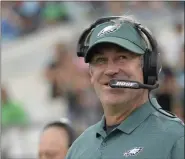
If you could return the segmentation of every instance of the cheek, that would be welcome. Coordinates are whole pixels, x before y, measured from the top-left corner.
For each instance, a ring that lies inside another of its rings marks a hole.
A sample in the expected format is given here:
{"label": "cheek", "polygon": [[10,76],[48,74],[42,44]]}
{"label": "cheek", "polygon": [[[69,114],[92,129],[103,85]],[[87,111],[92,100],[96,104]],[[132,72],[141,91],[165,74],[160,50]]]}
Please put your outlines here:
{"label": "cheek", "polygon": [[91,84],[96,88],[98,84],[99,79],[98,75],[94,74],[91,76]]}
{"label": "cheek", "polygon": [[143,82],[144,81],[143,72],[142,68],[139,68],[137,71],[137,77],[140,82]]}
{"label": "cheek", "polygon": [[90,74],[90,78],[91,84],[96,85],[94,84],[98,83],[99,79],[100,80],[102,73],[102,71],[100,70],[92,70],[91,68]]}
{"label": "cheek", "polygon": [[143,70],[141,66],[142,65],[132,65],[129,70],[130,71],[130,75],[133,79],[134,80],[139,80],[141,83],[143,80]]}

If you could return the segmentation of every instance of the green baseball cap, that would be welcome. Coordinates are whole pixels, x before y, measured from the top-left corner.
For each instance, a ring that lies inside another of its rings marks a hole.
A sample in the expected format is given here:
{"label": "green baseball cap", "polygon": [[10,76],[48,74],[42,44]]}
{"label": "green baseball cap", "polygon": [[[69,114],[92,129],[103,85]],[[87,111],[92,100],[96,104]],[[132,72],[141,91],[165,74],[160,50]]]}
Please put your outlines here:
{"label": "green baseball cap", "polygon": [[118,23],[111,21],[99,25],[93,30],[91,36],[90,34],[89,43],[89,47],[86,53],[84,58],[86,63],[90,62],[90,60],[93,55],[93,48],[99,44],[104,43],[112,43],[124,48],[134,53],[142,55],[143,54],[144,54],[147,47],[147,45],[141,34],[134,26],[134,25],[128,22],[122,22],[122,21]]}

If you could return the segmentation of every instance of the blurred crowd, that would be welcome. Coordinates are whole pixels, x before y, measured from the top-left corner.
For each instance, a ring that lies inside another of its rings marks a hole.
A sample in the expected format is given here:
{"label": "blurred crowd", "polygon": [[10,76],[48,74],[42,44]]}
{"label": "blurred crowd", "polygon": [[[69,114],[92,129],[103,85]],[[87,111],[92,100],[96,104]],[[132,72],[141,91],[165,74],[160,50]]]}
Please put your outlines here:
{"label": "blurred crowd", "polygon": [[[5,40],[11,40],[34,32],[41,28],[53,25],[60,23],[66,23],[85,18],[90,19],[100,16],[109,15],[119,15],[125,13],[123,12],[130,14],[129,11],[132,15],[132,10],[142,12],[139,14],[143,14],[142,9],[153,11],[159,11],[157,12],[163,11],[167,7],[174,11],[179,9],[183,10],[183,1],[165,2],[155,2],[157,1],[150,2],[134,1],[122,2],[100,1],[89,1],[80,3],[76,2],[54,1],[51,2],[47,1],[2,1],[1,3],[2,9],[2,13],[1,25],[2,39]],[[146,15],[141,15],[146,17],[151,15],[144,14]]]}
{"label": "blurred crowd", "polygon": [[[146,24],[151,22],[156,23],[161,20],[159,15],[163,13],[166,14],[166,10],[172,14],[171,20],[172,22],[170,33],[164,32],[151,27],[150,29],[154,32],[158,41],[161,54],[161,58],[163,66],[160,76],[160,88],[155,91],[153,95],[157,97],[159,104],[166,110],[174,113],[184,121],[184,45],[184,22],[180,19],[178,20],[175,15],[184,11],[184,1],[163,2],[161,1],[145,2],[137,1],[119,2],[100,1],[74,2],[68,2],[52,1],[54,2],[44,1],[41,2],[37,1],[11,1],[13,2],[4,1],[0,3],[2,6],[1,33],[3,42],[9,41],[13,41],[22,37],[28,36],[33,33],[47,27],[51,28],[55,25],[74,24],[81,18],[77,16],[83,15],[83,17],[91,21],[98,17],[108,15],[137,14],[141,20],[146,21]],[[65,107],[62,104],[62,100],[66,100],[66,115],[72,122],[79,135],[89,126],[101,119],[102,115],[102,110],[101,105],[94,92],[89,80],[88,65],[84,63],[83,58],[77,58],[75,50],[71,50],[71,44],[59,41],[53,46],[53,55],[44,70],[44,79],[49,85],[49,93],[47,98],[54,101],[57,100],[61,100],[61,107]],[[4,85],[1,89],[1,98],[2,116],[1,121],[3,133],[7,134],[9,128],[14,125],[18,125],[22,128],[29,127],[31,120],[28,113],[24,108],[26,107],[21,101],[17,101],[10,96],[8,86]],[[7,158],[8,154],[7,137],[4,142],[3,151],[3,159]],[[80,6],[83,8],[70,11],[69,7],[77,8]],[[160,26],[159,24],[158,28],[162,27],[165,29],[166,26]],[[76,43],[73,44],[76,48]]]}
{"label": "blurred crowd", "polygon": [[11,40],[15,38],[17,38],[21,36],[27,35],[34,32],[35,31],[37,31],[40,27],[45,26],[52,24],[56,24],[56,23],[68,21],[69,19],[66,11],[62,4],[63,2],[58,1],[54,2],[34,1],[28,2],[30,1],[15,1],[17,2],[9,1],[2,1],[2,18],[1,22],[2,32],[2,36],[3,40]]}

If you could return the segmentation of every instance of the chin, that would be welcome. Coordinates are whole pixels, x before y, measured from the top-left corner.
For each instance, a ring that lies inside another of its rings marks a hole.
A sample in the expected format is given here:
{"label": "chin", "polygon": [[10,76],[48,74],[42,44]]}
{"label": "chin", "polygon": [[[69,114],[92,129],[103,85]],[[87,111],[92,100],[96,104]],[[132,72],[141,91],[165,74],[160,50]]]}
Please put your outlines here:
{"label": "chin", "polygon": [[103,100],[101,100],[104,105],[119,105],[123,103],[126,103],[124,102],[128,100],[123,96],[113,95],[106,95],[108,96],[103,96],[105,97],[101,98]]}

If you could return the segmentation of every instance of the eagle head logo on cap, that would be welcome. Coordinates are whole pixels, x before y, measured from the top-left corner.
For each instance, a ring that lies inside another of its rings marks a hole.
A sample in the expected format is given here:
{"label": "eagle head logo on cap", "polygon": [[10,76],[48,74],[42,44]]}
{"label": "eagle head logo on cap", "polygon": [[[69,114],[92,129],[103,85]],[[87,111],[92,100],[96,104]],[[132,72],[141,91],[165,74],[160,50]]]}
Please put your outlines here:
{"label": "eagle head logo on cap", "polygon": [[97,36],[98,37],[100,37],[106,34],[108,34],[114,32],[120,28],[121,27],[121,23],[116,22],[115,24],[107,26],[100,31]]}

